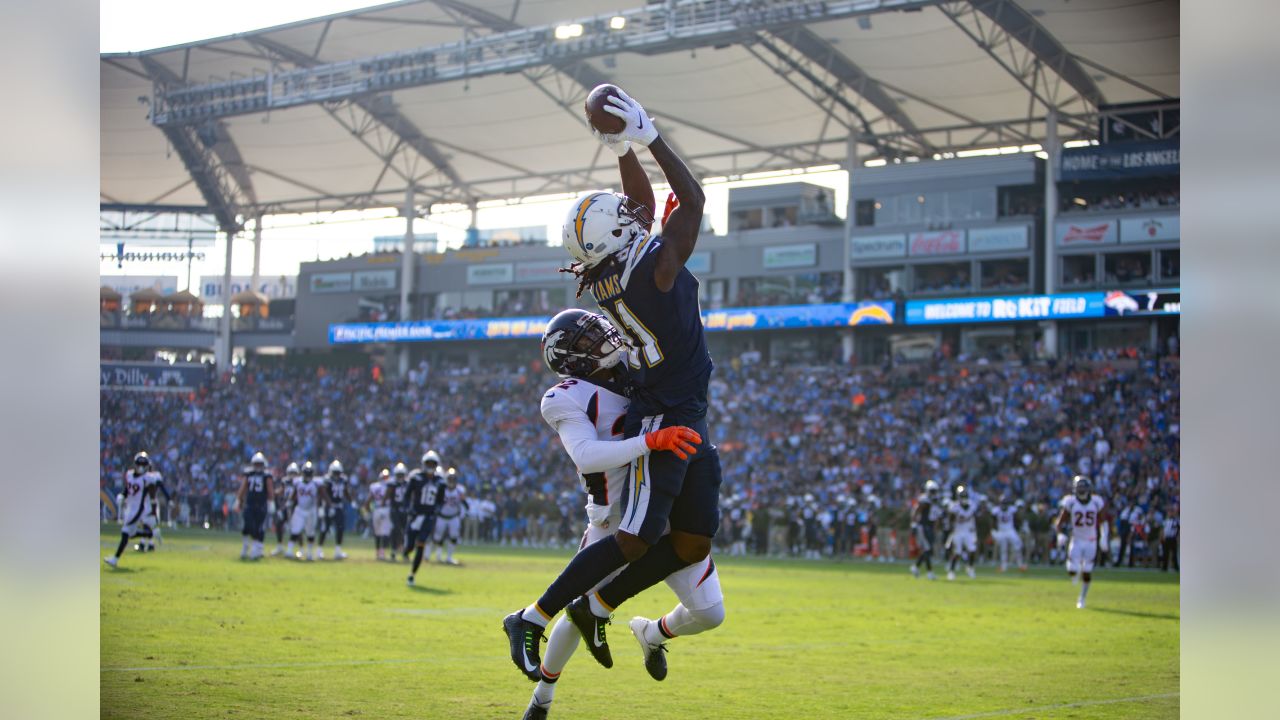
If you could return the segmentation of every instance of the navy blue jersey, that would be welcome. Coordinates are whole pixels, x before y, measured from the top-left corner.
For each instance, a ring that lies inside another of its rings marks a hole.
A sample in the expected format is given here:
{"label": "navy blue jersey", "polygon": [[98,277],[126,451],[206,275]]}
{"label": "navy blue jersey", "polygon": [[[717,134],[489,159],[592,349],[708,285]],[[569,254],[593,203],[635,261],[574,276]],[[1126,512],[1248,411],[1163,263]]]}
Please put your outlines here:
{"label": "navy blue jersey", "polygon": [[339,478],[328,478],[326,482],[330,500],[332,504],[341,506],[346,499],[346,493],[348,481],[344,476]]}
{"label": "navy blue jersey", "polygon": [[246,507],[265,508],[267,504],[267,482],[272,477],[269,473],[257,471],[246,472],[246,490],[245,503]]}
{"label": "navy blue jersey", "polygon": [[418,469],[411,472],[409,476],[406,490],[411,514],[415,515],[433,512],[442,504],[444,497],[443,484],[438,477]]}
{"label": "navy blue jersey", "polygon": [[408,481],[402,482],[392,481],[388,483],[388,487],[391,488],[392,500],[393,498],[392,506],[393,512],[406,512],[408,509]]}
{"label": "navy blue jersey", "polygon": [[625,261],[611,265],[588,287],[598,305],[629,340],[632,347],[631,368],[639,397],[664,405],[675,406],[695,395],[705,395],[712,365],[712,361],[706,345],[698,298],[699,280],[686,268],[682,268],[670,291],[664,293],[656,286],[655,273],[658,251],[662,244],[660,236],[652,236],[632,246]]}

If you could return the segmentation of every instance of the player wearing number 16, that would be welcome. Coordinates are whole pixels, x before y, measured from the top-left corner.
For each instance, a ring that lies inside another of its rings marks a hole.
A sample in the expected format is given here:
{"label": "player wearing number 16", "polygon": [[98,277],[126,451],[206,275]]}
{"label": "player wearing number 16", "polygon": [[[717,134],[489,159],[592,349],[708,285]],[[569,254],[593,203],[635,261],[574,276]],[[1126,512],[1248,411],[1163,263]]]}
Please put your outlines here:
{"label": "player wearing number 16", "polygon": [[[596,136],[618,156],[624,195],[600,192],[584,195],[571,206],[563,228],[563,242],[574,261],[568,270],[579,278],[578,292],[589,291],[602,311],[625,337],[634,389],[624,424],[625,438],[635,438],[667,427],[686,426],[704,440],[687,458],[668,451],[645,454],[632,461],[622,493],[619,531],[581,550],[537,602],[504,625],[511,640],[513,662],[535,680],[540,630],[562,607],[585,637],[593,656],[607,667],[612,663],[604,633],[605,622],[616,605],[684,567],[707,559],[719,522],[718,495],[721,477],[718,455],[707,428],[707,392],[712,363],[705,340],[698,301],[698,280],[684,266],[695,248],[703,213],[704,192],[685,164],[664,141],[640,104],[618,90],[603,110],[623,121],[618,133]],[[656,202],[648,178],[635,153],[636,147],[648,147],[680,204],[666,219],[660,236],[651,234]],[[582,595],[619,567],[630,563],[624,572],[588,598]]]}

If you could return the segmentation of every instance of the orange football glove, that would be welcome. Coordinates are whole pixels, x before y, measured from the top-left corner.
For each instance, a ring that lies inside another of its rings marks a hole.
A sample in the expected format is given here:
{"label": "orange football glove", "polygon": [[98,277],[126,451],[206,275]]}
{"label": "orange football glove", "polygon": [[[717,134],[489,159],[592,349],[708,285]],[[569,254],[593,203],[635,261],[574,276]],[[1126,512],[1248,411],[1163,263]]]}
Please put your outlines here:
{"label": "orange football glove", "polygon": [[646,444],[651,450],[670,451],[677,455],[681,460],[685,460],[697,451],[693,446],[702,443],[702,437],[695,431],[685,426],[674,426],[647,433],[645,437]]}

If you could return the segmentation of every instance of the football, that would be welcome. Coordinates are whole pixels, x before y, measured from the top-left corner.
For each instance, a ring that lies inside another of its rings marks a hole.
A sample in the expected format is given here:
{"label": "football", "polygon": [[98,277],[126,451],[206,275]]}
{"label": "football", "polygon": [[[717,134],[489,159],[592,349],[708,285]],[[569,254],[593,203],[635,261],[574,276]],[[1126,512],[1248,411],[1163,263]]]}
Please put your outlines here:
{"label": "football", "polygon": [[610,105],[609,98],[618,95],[620,91],[616,85],[608,84],[601,84],[594,88],[588,95],[584,104],[584,111],[589,125],[599,132],[605,134],[611,134],[621,132],[626,125],[622,119],[604,110],[604,108]]}

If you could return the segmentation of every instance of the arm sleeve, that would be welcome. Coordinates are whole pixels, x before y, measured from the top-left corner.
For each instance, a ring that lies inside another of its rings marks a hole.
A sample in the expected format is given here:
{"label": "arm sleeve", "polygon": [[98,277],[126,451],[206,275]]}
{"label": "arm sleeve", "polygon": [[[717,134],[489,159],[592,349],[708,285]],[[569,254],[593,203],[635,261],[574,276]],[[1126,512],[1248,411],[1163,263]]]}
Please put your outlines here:
{"label": "arm sleeve", "polygon": [[556,422],[554,426],[566,450],[580,473],[585,474],[603,471],[627,465],[633,460],[650,452],[643,436],[620,441],[599,440],[595,426],[583,415],[582,417],[567,417]]}

